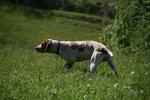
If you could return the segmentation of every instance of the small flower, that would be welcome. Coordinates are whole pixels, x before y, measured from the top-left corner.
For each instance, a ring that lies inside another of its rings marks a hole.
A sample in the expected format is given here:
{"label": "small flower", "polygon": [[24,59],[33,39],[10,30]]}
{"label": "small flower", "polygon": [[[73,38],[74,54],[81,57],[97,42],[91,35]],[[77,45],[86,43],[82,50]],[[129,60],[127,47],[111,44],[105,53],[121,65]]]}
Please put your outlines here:
{"label": "small flower", "polygon": [[87,84],[87,87],[90,87],[90,84]]}
{"label": "small flower", "polygon": [[133,60],[129,60],[130,64],[132,61]]}
{"label": "small flower", "polygon": [[17,70],[15,70],[15,73],[17,73]]}
{"label": "small flower", "polygon": [[88,99],[87,98],[87,95],[84,95],[83,99],[84,97],[84,100]]}
{"label": "small flower", "polygon": [[49,87],[47,85],[45,89],[47,90]]}
{"label": "small flower", "polygon": [[114,87],[115,89],[118,85],[118,84],[119,83],[114,84],[113,88]]}
{"label": "small flower", "polygon": [[91,78],[89,78],[89,81],[91,81]]}
{"label": "small flower", "polygon": [[93,94],[96,92],[94,90],[90,92]]}
{"label": "small flower", "polygon": [[145,92],[142,90],[140,90],[140,94],[143,94]]}
{"label": "small flower", "polygon": [[66,77],[68,77],[67,73],[65,76]]}
{"label": "small flower", "polygon": [[146,72],[145,75],[148,75],[148,72]]}
{"label": "small flower", "polygon": [[136,73],[133,71],[132,70],[131,75],[134,75]]}
{"label": "small flower", "polygon": [[124,84],[123,88],[127,89],[131,89],[131,87],[129,86],[125,86]]}
{"label": "small flower", "polygon": [[57,94],[57,89],[52,89],[52,94],[55,94],[53,95]]}

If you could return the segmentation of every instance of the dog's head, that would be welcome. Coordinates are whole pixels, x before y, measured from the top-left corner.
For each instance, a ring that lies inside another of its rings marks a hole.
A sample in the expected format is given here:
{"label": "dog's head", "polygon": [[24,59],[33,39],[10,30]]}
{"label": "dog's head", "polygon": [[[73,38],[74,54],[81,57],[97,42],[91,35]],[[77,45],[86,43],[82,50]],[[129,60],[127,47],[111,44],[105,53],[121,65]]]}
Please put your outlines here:
{"label": "dog's head", "polygon": [[51,39],[47,39],[43,41],[39,44],[39,45],[35,47],[36,51],[42,53],[46,53],[48,51],[48,47],[49,49],[52,44],[52,40]]}

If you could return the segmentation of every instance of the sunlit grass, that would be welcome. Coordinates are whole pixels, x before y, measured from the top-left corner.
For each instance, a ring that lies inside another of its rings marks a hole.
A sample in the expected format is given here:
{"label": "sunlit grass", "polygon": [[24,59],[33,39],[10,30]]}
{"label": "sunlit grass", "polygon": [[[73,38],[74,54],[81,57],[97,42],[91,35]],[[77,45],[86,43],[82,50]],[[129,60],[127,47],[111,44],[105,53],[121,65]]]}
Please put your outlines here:
{"label": "sunlit grass", "polygon": [[94,99],[123,99],[127,98],[131,100],[134,99],[149,99],[149,88],[148,84],[150,83],[149,78],[149,70],[150,63],[148,63],[148,59],[144,56],[140,63],[137,58],[142,55],[136,55],[133,59],[133,55],[127,56],[123,55],[114,57],[117,64],[117,69],[119,74],[118,78],[114,75],[108,65],[104,63],[99,66],[97,70],[97,74],[93,74],[89,73],[89,62],[83,62],[75,64],[73,68],[68,71],[64,66],[63,68],[64,60],[54,55],[48,54],[39,54],[29,49],[18,48],[14,49],[13,47],[9,47],[1,50],[1,56],[0,71],[1,77],[0,79],[1,99],[19,99],[23,98],[28,99],[48,99],[52,98],[63,99],[85,99],[87,98],[91,100]]}

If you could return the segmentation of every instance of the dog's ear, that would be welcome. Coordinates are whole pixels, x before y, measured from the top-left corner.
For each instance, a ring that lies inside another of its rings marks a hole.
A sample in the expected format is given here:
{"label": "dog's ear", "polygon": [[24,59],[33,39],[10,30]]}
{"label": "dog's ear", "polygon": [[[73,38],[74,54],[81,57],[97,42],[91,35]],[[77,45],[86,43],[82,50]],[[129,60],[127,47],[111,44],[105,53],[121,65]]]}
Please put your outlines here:
{"label": "dog's ear", "polygon": [[48,39],[47,39],[42,42],[42,46],[40,47],[42,47],[42,51],[45,52],[47,51],[49,45],[52,44],[52,40]]}

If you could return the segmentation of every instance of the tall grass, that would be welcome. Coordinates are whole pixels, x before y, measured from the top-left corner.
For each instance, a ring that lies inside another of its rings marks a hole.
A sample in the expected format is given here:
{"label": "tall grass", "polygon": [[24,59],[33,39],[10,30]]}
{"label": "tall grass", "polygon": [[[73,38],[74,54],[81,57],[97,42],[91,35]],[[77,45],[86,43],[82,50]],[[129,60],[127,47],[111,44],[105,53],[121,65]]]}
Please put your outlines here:
{"label": "tall grass", "polygon": [[101,99],[107,100],[108,99],[126,99],[131,100],[135,99],[142,100],[144,99],[149,100],[149,82],[150,84],[149,75],[150,75],[149,70],[150,63],[149,62],[149,55],[143,57],[144,54],[150,52],[148,51],[142,53],[132,54],[127,56],[123,55],[118,55],[120,56],[115,57],[115,62],[117,65],[117,69],[120,77],[117,77],[113,74],[112,74],[110,69],[108,65],[104,63],[99,66],[97,70],[97,74],[94,75],[88,72],[89,68],[89,62],[76,63],[72,69],[68,70],[63,66],[64,62],[63,60],[53,55],[47,54],[39,54],[30,49],[20,48],[15,48],[10,46],[0,50],[1,54],[0,57],[1,61],[0,66],[0,72],[1,76],[0,81],[0,92],[1,90],[0,96],[1,100],[15,99],[17,100],[24,99],[28,100],[37,99],[41,100],[44,99],[48,100],[51,99],[53,100],[58,99],[65,100],[63,99],[70,100],[87,99],[91,100],[96,99],[96,100]]}

